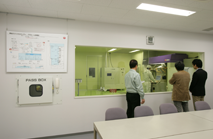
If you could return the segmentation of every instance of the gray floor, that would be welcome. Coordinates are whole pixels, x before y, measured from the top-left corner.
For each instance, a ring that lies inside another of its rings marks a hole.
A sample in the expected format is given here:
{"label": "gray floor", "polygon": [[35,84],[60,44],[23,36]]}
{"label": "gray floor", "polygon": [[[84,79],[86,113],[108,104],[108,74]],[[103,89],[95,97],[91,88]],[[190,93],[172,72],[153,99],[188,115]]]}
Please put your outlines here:
{"label": "gray floor", "polygon": [[[94,133],[92,132],[87,132],[83,133],[80,133],[67,135],[57,136],[49,137],[35,138],[33,139],[94,139]],[[99,135],[98,134],[97,139],[100,139]]]}

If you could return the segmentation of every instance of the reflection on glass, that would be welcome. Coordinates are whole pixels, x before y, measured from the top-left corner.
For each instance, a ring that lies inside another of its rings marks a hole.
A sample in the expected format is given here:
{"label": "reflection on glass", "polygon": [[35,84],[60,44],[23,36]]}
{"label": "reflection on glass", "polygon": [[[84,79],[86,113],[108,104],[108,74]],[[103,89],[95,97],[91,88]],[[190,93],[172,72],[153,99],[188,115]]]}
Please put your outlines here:
{"label": "reflection on glass", "polygon": [[143,87],[145,93],[152,93],[172,91],[173,86],[169,84],[169,80],[172,77],[173,73],[177,72],[174,65],[176,61],[183,61],[185,65],[185,70],[190,73],[191,77],[194,71],[192,64],[192,60],[195,58],[199,58],[203,61],[203,53],[182,52],[166,51],[156,51],[140,50],[133,52],[135,49],[116,48],[114,51],[109,52],[112,48],[96,47],[92,47],[76,46],[75,53],[75,79],[82,79],[82,81],[79,85],[76,81],[75,88],[75,95],[78,96],[78,88],[79,90],[79,96],[84,96],[107,95],[113,95],[126,94],[124,79],[126,73],[130,70],[129,66],[129,62],[132,58],[138,61],[138,67],[137,72],[140,74]]}
{"label": "reflection on glass", "polygon": [[29,95],[32,97],[39,97],[43,95],[43,86],[39,84],[32,84],[34,85],[30,85],[29,90]]}

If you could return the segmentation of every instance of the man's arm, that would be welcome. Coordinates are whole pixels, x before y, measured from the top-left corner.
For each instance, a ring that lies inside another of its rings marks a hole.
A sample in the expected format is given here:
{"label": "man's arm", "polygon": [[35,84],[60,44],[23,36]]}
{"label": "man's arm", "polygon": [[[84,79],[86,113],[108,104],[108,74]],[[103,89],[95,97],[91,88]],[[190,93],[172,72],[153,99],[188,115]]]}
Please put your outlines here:
{"label": "man's arm", "polygon": [[189,89],[190,91],[191,93],[192,91],[196,85],[198,80],[198,78],[196,73],[196,71],[193,75],[191,84]]}
{"label": "man's arm", "polygon": [[142,99],[144,99],[144,94],[143,87],[141,81],[139,73],[135,78],[135,81],[136,89]]}
{"label": "man's arm", "polygon": [[150,70],[149,75],[149,77],[152,82],[155,82],[155,80]]}
{"label": "man's arm", "polygon": [[174,85],[176,81],[176,77],[174,73],[172,77],[169,81],[169,83],[172,85]]}

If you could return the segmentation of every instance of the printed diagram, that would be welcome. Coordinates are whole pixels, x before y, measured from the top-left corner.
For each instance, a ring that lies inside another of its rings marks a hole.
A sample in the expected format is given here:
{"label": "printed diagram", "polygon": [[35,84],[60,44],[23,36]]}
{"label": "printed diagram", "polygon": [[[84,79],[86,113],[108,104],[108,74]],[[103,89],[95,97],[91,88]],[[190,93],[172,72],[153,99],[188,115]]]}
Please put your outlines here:
{"label": "printed diagram", "polygon": [[7,31],[7,72],[66,72],[67,70],[67,38],[68,36],[64,34],[55,34],[35,33],[31,33],[17,32]]}
{"label": "printed diagram", "polygon": [[15,38],[11,38],[11,41],[12,47],[10,50],[11,54],[13,55],[12,57],[14,62],[13,63],[12,68],[23,69],[43,69],[44,67],[44,65],[42,61],[42,54],[44,51],[45,46],[42,44],[45,44],[45,42],[41,43],[42,42],[33,42],[33,40],[18,40]]}
{"label": "printed diagram", "polygon": [[50,52],[51,64],[51,68],[65,68],[63,67],[64,65],[64,56],[63,58],[64,54],[63,55],[64,51],[64,44],[56,43],[50,43],[50,48],[51,48]]}

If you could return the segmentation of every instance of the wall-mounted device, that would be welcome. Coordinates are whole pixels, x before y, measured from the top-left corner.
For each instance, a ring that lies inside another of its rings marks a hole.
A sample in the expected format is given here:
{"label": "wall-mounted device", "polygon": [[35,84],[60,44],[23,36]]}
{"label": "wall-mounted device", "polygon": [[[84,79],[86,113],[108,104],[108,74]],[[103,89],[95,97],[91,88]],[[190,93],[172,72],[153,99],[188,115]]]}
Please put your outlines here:
{"label": "wall-mounted device", "polygon": [[59,78],[55,78],[54,85],[54,86],[57,91],[57,93],[59,93],[60,81],[60,79]]}
{"label": "wall-mounted device", "polygon": [[52,85],[52,77],[41,77],[31,78],[33,77],[25,78],[22,77],[18,79],[18,86],[17,84],[18,90],[18,104],[29,104],[46,103],[51,103],[53,102]]}
{"label": "wall-mounted device", "polygon": [[123,68],[105,68],[101,69],[101,88],[106,91],[106,90],[111,89],[125,89],[125,83],[124,79],[125,75],[125,69]]}
{"label": "wall-mounted device", "polygon": [[154,36],[146,36],[146,41],[147,45],[154,45]]}

